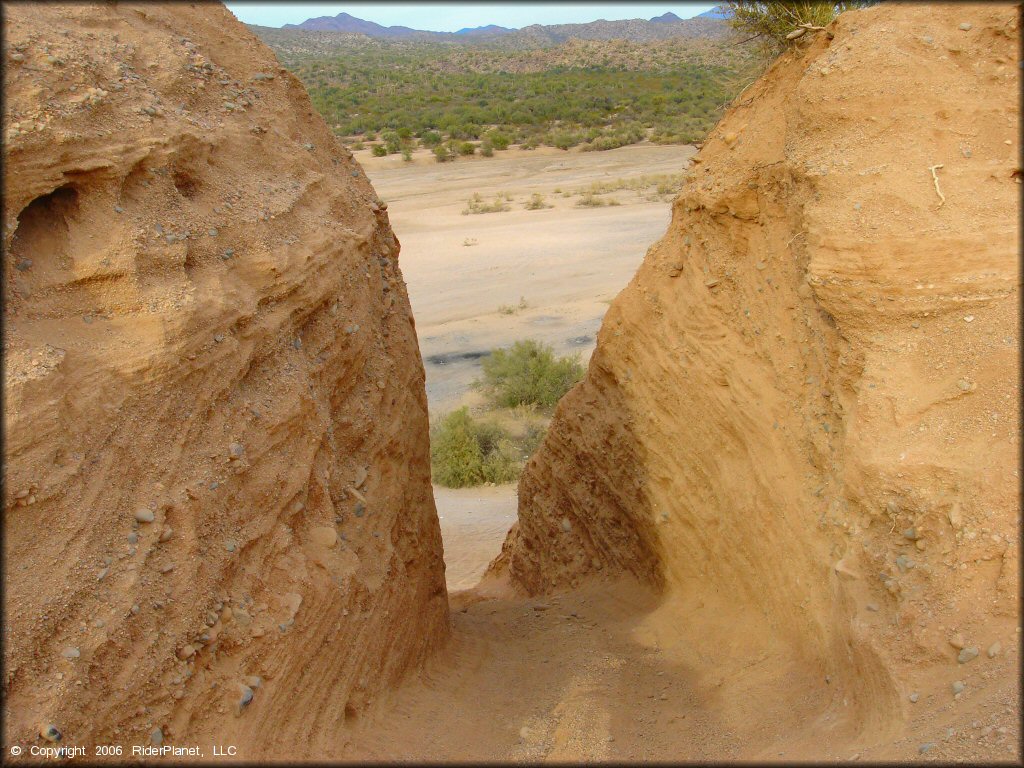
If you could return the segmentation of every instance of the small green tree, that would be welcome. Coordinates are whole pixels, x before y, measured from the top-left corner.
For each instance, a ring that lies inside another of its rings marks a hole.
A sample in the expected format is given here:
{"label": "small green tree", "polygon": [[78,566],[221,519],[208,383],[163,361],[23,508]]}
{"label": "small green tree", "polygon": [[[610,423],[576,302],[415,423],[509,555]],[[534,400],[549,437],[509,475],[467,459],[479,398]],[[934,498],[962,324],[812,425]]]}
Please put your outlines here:
{"label": "small green tree", "polygon": [[512,407],[523,405],[534,405],[544,408],[553,408],[565,393],[583,377],[584,369],[577,356],[556,357],[550,346],[531,340],[522,340],[507,349],[496,349],[481,361],[484,379],[478,384],[495,406]]}
{"label": "small green tree", "polygon": [[420,136],[420,140],[423,146],[430,148],[440,145],[442,141],[441,135],[436,131],[431,130],[425,132]]}

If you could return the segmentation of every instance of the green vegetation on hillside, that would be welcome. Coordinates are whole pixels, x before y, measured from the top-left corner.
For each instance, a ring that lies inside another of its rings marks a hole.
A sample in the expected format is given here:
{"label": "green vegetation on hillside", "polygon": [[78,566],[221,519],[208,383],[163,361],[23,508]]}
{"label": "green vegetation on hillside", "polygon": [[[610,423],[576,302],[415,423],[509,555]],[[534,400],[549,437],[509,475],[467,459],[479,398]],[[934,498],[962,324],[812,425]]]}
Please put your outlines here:
{"label": "green vegetation on hillside", "polygon": [[414,143],[433,149],[442,162],[477,148],[486,157],[515,143],[528,149],[542,144],[561,148],[610,149],[648,138],[659,143],[686,143],[701,140],[740,87],[740,75],[750,63],[749,53],[720,42],[668,40],[649,43],[576,41],[529,50],[508,50],[492,46],[463,46],[446,43],[372,40],[349,35],[313,39],[279,34],[267,40],[284,63],[306,85],[314,105],[340,137],[371,143],[381,133],[381,141],[373,151],[394,154]]}

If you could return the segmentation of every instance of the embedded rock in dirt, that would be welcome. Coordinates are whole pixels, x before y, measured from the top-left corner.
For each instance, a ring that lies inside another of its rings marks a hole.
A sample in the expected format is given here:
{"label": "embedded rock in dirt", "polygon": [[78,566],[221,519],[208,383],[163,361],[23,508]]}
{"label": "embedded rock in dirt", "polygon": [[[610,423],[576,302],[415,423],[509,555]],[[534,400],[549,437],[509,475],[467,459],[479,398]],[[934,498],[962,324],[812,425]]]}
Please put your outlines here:
{"label": "embedded rock in dirt", "polygon": [[[179,744],[210,736],[240,746],[239,757],[330,755],[340,726],[445,638],[449,629],[440,537],[430,486],[424,378],[395,238],[365,174],[315,113],[303,88],[225,7],[209,4],[6,5],[4,59],[5,480],[5,738],[9,743],[34,741],[49,722],[73,745],[146,743],[152,733]],[[238,687],[255,675],[263,682],[240,704]]]}
{"label": "embedded rock in dirt", "polygon": [[705,143],[674,206],[671,227],[606,315],[586,378],[559,405],[548,436],[525,470],[519,486],[519,517],[490,573],[533,595],[625,571],[663,589],[674,612],[651,624],[651,637],[677,648],[679,661],[708,676],[715,696],[738,708],[729,675],[750,679],[765,658],[783,660],[762,678],[768,688],[820,697],[816,721],[882,740],[900,718],[900,690],[919,674],[942,695],[958,664],[946,638],[953,627],[982,642],[1017,640],[1019,476],[1019,33],[1014,5],[891,5],[852,12],[783,57],[736,101]]}

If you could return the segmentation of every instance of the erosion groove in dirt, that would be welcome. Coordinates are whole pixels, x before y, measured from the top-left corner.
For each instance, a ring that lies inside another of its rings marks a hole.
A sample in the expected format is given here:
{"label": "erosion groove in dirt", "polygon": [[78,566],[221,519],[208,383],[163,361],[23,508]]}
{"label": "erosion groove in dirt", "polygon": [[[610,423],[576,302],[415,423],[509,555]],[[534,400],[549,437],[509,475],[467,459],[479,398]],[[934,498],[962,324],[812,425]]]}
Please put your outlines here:
{"label": "erosion groove in dirt", "polygon": [[[717,677],[725,722],[763,716],[796,690],[807,692],[813,710],[789,745],[825,736],[853,746],[881,742],[900,731],[913,689],[948,694],[949,682],[967,676],[969,685],[1017,671],[1015,658],[960,666],[949,637],[961,632],[972,645],[1014,644],[1018,581],[1019,444],[1018,79],[1018,9],[1009,5],[883,6],[845,14],[803,51],[787,53],[737,100],[705,143],[674,207],[672,224],[605,317],[586,379],[559,404],[548,436],[525,470],[519,486],[519,517],[490,573],[532,596],[626,573],[663,591],[665,601],[649,620],[661,626],[660,642],[679,662]],[[752,690],[756,680],[770,685],[774,700]]]}
{"label": "erosion groove in dirt", "polygon": [[244,745],[248,757],[330,757],[336,731],[446,638],[449,624],[439,529],[430,488],[424,377],[394,235],[368,180],[313,110],[304,89],[251,33],[220,5],[124,4],[9,4],[4,8],[5,532],[5,742],[37,742],[40,727],[53,723],[73,745],[211,740]]}

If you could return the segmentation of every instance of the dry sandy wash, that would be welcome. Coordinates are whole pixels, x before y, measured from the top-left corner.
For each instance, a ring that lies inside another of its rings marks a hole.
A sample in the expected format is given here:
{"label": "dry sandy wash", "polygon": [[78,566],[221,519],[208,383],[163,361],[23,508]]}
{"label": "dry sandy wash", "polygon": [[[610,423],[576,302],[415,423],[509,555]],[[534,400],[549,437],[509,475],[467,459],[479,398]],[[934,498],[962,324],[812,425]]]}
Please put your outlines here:
{"label": "dry sandy wash", "polygon": [[[402,241],[403,264],[427,375],[427,396],[432,412],[442,412],[465,402],[475,403],[469,385],[479,373],[479,357],[493,349],[529,337],[552,345],[559,354],[580,353],[585,363],[594,347],[597,329],[612,299],[628,282],[641,262],[646,247],[664,232],[671,215],[670,197],[657,195],[657,180],[680,177],[694,147],[636,145],[605,152],[568,152],[544,147],[529,151],[513,148],[489,158],[464,159],[439,165],[428,150],[416,153],[411,164],[395,156],[375,158],[368,149],[355,153],[382,199],[387,201],[389,216]],[[464,216],[468,199],[476,193],[488,204],[501,197],[509,211]],[[580,207],[581,193],[596,184],[612,190],[599,196],[605,207]],[[524,207],[534,194],[541,194],[545,208],[530,210]]]}
{"label": "dry sandy wash", "polygon": [[[518,520],[481,583],[448,596],[428,464],[427,393],[412,315],[386,207],[271,53],[219,5],[5,5],[4,222],[5,440],[4,747],[116,744],[237,745],[237,759],[664,760],[1021,760],[1019,720],[1019,29],[1014,5],[882,5],[848,14],[788,53],[736,100],[695,159],[666,231],[604,315],[586,379],[565,398],[519,485]],[[588,272],[588,248],[567,240],[556,209],[479,216],[478,247],[452,242],[479,162],[393,169],[388,194],[410,225],[409,294],[427,319],[422,348],[429,355],[486,349],[508,333],[493,310],[520,297],[562,308],[548,338],[561,346],[593,329],[614,289]],[[453,588],[473,585],[482,542],[496,538],[509,518],[492,490],[445,494]],[[569,176],[627,156],[539,153],[507,179],[524,190],[549,162]],[[546,242],[557,281],[526,296],[515,279]],[[637,210],[588,210],[602,233],[615,220],[634,236],[641,251],[651,223]],[[469,366],[440,383],[431,403],[458,403],[471,376]],[[434,289],[465,273],[466,286],[442,299]],[[520,254],[528,221],[549,229]],[[458,249],[491,253],[469,267]]]}

